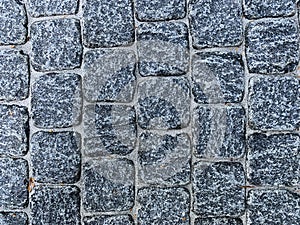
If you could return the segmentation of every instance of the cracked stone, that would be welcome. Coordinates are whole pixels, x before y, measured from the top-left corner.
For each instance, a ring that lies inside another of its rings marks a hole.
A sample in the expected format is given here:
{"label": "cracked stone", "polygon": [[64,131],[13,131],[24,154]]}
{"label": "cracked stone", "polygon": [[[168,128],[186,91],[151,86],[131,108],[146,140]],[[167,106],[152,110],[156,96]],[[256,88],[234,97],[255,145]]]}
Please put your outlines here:
{"label": "cracked stone", "polygon": [[134,225],[134,221],[131,215],[119,215],[109,216],[103,215],[105,216],[95,216],[85,217],[84,220],[84,225]]}
{"label": "cracked stone", "polygon": [[20,212],[0,212],[0,224],[3,225],[27,225],[28,223],[28,217],[26,213]]}
{"label": "cracked stone", "polygon": [[195,221],[195,225],[243,225],[243,223],[241,219],[237,218],[233,218],[223,217],[224,218],[220,217],[222,218],[196,218]]}

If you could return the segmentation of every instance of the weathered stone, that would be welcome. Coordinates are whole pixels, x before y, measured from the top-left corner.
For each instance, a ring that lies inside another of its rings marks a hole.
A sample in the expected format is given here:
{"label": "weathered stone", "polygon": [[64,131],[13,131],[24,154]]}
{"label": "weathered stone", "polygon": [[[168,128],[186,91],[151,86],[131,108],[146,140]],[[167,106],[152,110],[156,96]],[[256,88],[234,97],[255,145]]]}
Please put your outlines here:
{"label": "weathered stone", "polygon": [[115,105],[106,105],[95,104],[91,105],[87,105],[84,110],[83,121],[84,119],[84,145],[85,153],[91,156],[101,156],[115,154],[122,155],[126,155],[132,152],[135,146],[136,140],[136,117],[134,108],[129,106]]}
{"label": "weathered stone", "polygon": [[20,212],[0,212],[0,224],[3,225],[27,225],[28,223],[28,217],[26,213]]}
{"label": "weathered stone", "polygon": [[80,33],[80,24],[78,20],[74,19],[53,19],[49,20],[45,20],[34,22],[31,26],[31,33],[32,53],[31,62],[34,69],[38,71],[44,71],[63,70],[76,68],[81,66],[82,49]]}
{"label": "weathered stone", "polygon": [[146,81],[140,82],[138,89],[138,122],[140,126],[144,129],[177,129],[187,127],[190,119],[190,92],[189,83],[186,78],[153,78]]}
{"label": "weathered stone", "polygon": [[250,73],[269,74],[281,74],[290,72],[295,70],[299,61],[299,43],[298,24],[296,20],[292,19],[271,19],[266,21],[257,21],[251,22],[247,25],[246,30],[245,45],[246,43],[246,55],[248,66]]}
{"label": "weathered stone", "polygon": [[33,175],[36,181],[43,183],[74,183],[78,181],[80,177],[81,160],[80,143],[80,134],[73,132],[38,132],[32,135],[31,142],[31,156]]}
{"label": "weathered stone", "polygon": [[239,216],[245,211],[245,190],[243,187],[245,184],[245,177],[242,164],[233,162],[219,162],[215,163],[199,162],[194,164],[193,179],[193,183],[194,203],[193,208],[195,213],[202,216]]}
{"label": "weathered stone", "polygon": [[195,221],[195,225],[243,225],[243,223],[241,219],[237,218],[222,217],[220,218],[196,218]]}
{"label": "weathered stone", "polygon": [[26,208],[28,201],[28,197],[27,184],[26,180],[28,180],[28,164],[26,160],[22,159],[0,158],[0,207],[11,209],[17,209]]}
{"label": "weathered stone", "polygon": [[257,76],[250,79],[249,96],[248,102],[249,108],[249,124],[252,129],[263,130],[294,130],[299,128],[300,122],[300,83],[298,78],[286,76]]}
{"label": "weathered stone", "polygon": [[85,2],[83,9],[83,42],[86,47],[112,47],[128,45],[134,42],[134,25],[133,4],[132,0],[121,0],[117,1],[105,0],[100,1],[98,0],[90,0]]}
{"label": "weathered stone", "polygon": [[137,38],[138,40],[137,44],[139,59],[138,63],[139,67],[139,71],[142,76],[167,75],[181,75],[185,74],[188,70],[189,53],[188,40],[188,29],[185,23],[179,22],[161,22],[159,23],[146,23],[139,25],[138,30]]}
{"label": "weathered stone", "polygon": [[129,215],[120,215],[108,216],[104,215],[106,216],[95,216],[85,217],[84,220],[84,225],[134,225],[134,222],[131,216]]}
{"label": "weathered stone", "polygon": [[110,49],[108,50],[92,50],[87,52],[84,57],[84,94],[87,101],[92,102],[102,101],[111,102],[128,102],[132,101],[135,88],[136,81],[135,74],[135,67],[136,61],[134,52],[130,50],[114,50]]}
{"label": "weathered stone", "polygon": [[189,5],[190,15],[191,33],[193,40],[193,45],[195,48],[218,47],[238,46],[242,43],[243,37],[242,7],[242,3],[241,0],[234,0],[230,1],[226,0],[192,0]]}
{"label": "weathered stone", "polygon": [[169,225],[178,224],[185,225],[189,225],[190,221],[189,212],[190,198],[188,190],[184,188],[143,188],[138,191],[138,201],[141,206],[138,212],[138,224],[143,225],[149,225],[147,224],[156,225],[162,225],[160,224]]}
{"label": "weathered stone", "polygon": [[81,78],[78,74],[64,73],[52,73],[43,75],[38,78],[33,85],[32,92],[32,111],[34,123],[37,127],[46,128],[59,128],[68,127],[76,125],[80,122],[81,107],[82,103],[81,92]]}
{"label": "weathered stone", "polygon": [[0,104],[0,125],[1,123],[0,130],[0,155],[15,156],[23,156],[27,153],[28,147],[29,123],[29,117],[28,112],[26,107],[14,105],[4,105]]}
{"label": "weathered stone", "polygon": [[119,211],[123,211],[131,209],[134,205],[134,175],[134,166],[132,161],[125,159],[103,159],[96,161],[97,160],[90,161],[84,164],[83,171],[83,179],[84,183],[83,194],[83,205],[86,211],[91,212],[102,212]]}

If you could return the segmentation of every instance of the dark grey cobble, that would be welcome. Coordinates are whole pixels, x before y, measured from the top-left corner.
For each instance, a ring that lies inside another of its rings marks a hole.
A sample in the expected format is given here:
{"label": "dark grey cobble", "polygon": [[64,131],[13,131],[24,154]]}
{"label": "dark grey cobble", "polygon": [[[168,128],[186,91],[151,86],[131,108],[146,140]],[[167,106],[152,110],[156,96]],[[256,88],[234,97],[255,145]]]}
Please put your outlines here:
{"label": "dark grey cobble", "polygon": [[3,225],[27,225],[28,223],[28,217],[26,213],[22,212],[0,212],[0,224]]}
{"label": "dark grey cobble", "polygon": [[104,215],[106,216],[95,216],[85,217],[84,220],[84,225],[134,225],[134,222],[132,216],[128,215],[120,215],[108,216]]}
{"label": "dark grey cobble", "polygon": [[196,218],[195,221],[195,225],[243,225],[243,224],[242,220],[238,218],[221,217],[219,218]]}

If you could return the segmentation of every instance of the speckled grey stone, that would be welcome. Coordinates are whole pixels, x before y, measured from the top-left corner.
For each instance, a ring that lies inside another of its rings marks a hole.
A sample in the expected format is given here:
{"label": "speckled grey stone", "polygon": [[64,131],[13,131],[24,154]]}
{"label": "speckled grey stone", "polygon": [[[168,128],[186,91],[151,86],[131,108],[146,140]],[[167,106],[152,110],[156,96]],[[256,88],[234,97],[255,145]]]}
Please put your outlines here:
{"label": "speckled grey stone", "polygon": [[84,95],[88,102],[94,102],[99,101],[114,102],[128,102],[132,101],[135,88],[136,79],[135,76],[135,67],[136,61],[134,52],[130,50],[109,49],[107,50],[92,50],[87,52],[84,57],[84,64],[83,68],[84,74]]}
{"label": "speckled grey stone", "polygon": [[193,47],[197,48],[216,47],[220,47],[237,46],[241,44],[243,39],[242,7],[242,3],[241,0],[230,0],[232,1],[224,0],[191,0],[189,5],[190,15],[191,33],[193,41]]}
{"label": "speckled grey stone", "polygon": [[185,17],[186,13],[186,0],[137,0],[136,3],[136,8],[137,18],[142,21],[156,21],[176,19],[180,19]]}
{"label": "speckled grey stone", "polygon": [[138,191],[138,202],[141,207],[138,211],[138,225],[149,225],[147,224],[155,225],[162,225],[160,224],[169,225],[179,224],[182,225],[189,225],[190,223],[189,211],[190,201],[190,196],[188,190],[184,188],[143,188]]}
{"label": "speckled grey stone", "polygon": [[129,106],[115,105],[106,105],[95,104],[91,105],[87,105],[84,110],[83,121],[84,119],[84,145],[85,153],[90,156],[102,156],[115,154],[122,155],[126,155],[132,152],[135,146],[136,138],[136,117],[134,108]]}
{"label": "speckled grey stone", "polygon": [[34,133],[31,139],[31,156],[33,175],[36,181],[43,183],[74,183],[78,181],[80,177],[81,160],[80,145],[80,134],[73,132],[38,132]]}
{"label": "speckled grey stone", "polygon": [[28,223],[28,217],[26,213],[20,212],[0,212],[0,224],[3,225],[27,225]]}
{"label": "speckled grey stone", "polygon": [[119,215],[109,216],[103,215],[105,216],[95,216],[85,217],[84,220],[84,225],[134,225],[134,222],[131,216],[129,215]]}
{"label": "speckled grey stone", "polygon": [[32,196],[31,207],[31,219],[32,225],[58,224],[63,225],[80,225],[81,216],[80,215],[80,191],[77,187],[73,186],[39,186],[34,188],[34,192]]}
{"label": "speckled grey stone", "polygon": [[251,78],[250,83],[248,104],[249,106],[249,124],[252,129],[263,130],[294,130],[300,127],[300,80],[294,77],[282,76],[277,77],[273,76],[258,76]]}
{"label": "speckled grey stone", "polygon": [[271,19],[264,21],[257,21],[251,22],[247,25],[246,30],[245,42],[246,48],[246,55],[249,71],[250,73],[267,74],[281,74],[290,72],[295,70],[299,61],[299,34],[297,21],[293,19]]}
{"label": "speckled grey stone", "polygon": [[119,211],[123,211],[131,209],[134,205],[134,198],[135,192],[134,179],[135,175],[133,162],[131,160],[123,159],[102,159],[100,160],[96,160],[90,161],[84,164],[83,171],[83,180],[84,184],[83,191],[83,205],[86,211],[91,212],[102,212]]}
{"label": "speckled grey stone", "polygon": [[185,23],[179,22],[161,22],[157,23],[146,23],[140,24],[138,28],[137,41],[137,45],[139,58],[138,61],[139,69],[139,73],[143,76],[166,75],[181,75],[185,74],[188,70],[189,53],[188,40],[188,29]]}
{"label": "speckled grey stone", "polygon": [[245,211],[245,189],[241,186],[245,186],[245,177],[242,164],[233,162],[219,162],[215,163],[199,162],[194,164],[193,179],[192,186],[193,184],[194,201],[193,208],[195,213],[202,216],[240,216]]}
{"label": "speckled grey stone", "polygon": [[31,62],[34,69],[38,71],[44,71],[63,70],[76,68],[81,66],[82,49],[80,33],[80,24],[78,20],[74,19],[53,19],[49,20],[45,20],[34,22],[31,26],[31,34],[32,51]]}
{"label": "speckled grey stone", "polygon": [[90,48],[97,47],[110,47],[125,46],[130,44],[134,42],[134,36],[135,30],[134,25],[133,0],[120,0],[116,1],[106,0],[98,1],[100,0],[85,0],[83,7],[83,42],[85,46]]}
{"label": "speckled grey stone", "polygon": [[19,209],[27,207],[28,199],[27,183],[28,177],[28,164],[26,160],[22,159],[0,158],[0,207],[8,209]]}
{"label": "speckled grey stone", "polygon": [[281,185],[290,186],[300,184],[300,168],[299,164],[300,160],[300,136],[296,134],[274,134],[268,136],[264,134],[257,133],[250,136],[248,143],[248,155],[247,159],[248,167],[247,173],[249,182],[253,185],[264,186],[269,185],[274,186]]}
{"label": "speckled grey stone", "polygon": [[193,116],[192,135],[193,133],[193,150],[196,157],[211,158],[239,158],[243,156],[245,149],[245,110],[240,106],[223,106],[211,105],[209,106],[200,106],[194,109]]}
{"label": "speckled grey stone", "polygon": [[29,81],[29,72],[28,57],[20,52],[16,51],[12,51],[2,50],[0,53],[0,100],[10,101],[15,100],[23,100],[28,97]]}
{"label": "speckled grey stone", "polygon": [[197,103],[223,103],[227,102],[234,103],[241,102],[243,97],[244,91],[245,76],[244,71],[244,66],[241,55],[237,53],[231,52],[202,52],[194,55],[192,62],[192,69],[193,91],[194,98]]}
{"label": "speckled grey stone", "polygon": [[293,225],[299,224],[300,220],[300,195],[295,193],[290,192],[285,190],[250,190],[248,197],[248,209],[247,224],[252,225],[279,225]]}
{"label": "speckled grey stone", "polygon": [[188,126],[190,118],[190,89],[188,80],[185,78],[153,78],[141,82],[138,87],[138,122],[140,126],[144,129],[179,129]]}
{"label": "speckled grey stone", "polygon": [[1,16],[0,19],[0,45],[10,45],[8,44],[15,45],[23,44],[26,42],[27,32],[27,18],[24,5],[18,0],[1,0],[0,5]]}
{"label": "speckled grey stone", "polygon": [[68,127],[76,125],[80,122],[81,107],[82,103],[81,92],[81,78],[78,74],[64,73],[53,73],[39,76],[33,85],[32,92],[32,111],[34,123],[37,127],[46,128],[59,128]]}
{"label": "speckled grey stone", "polygon": [[196,218],[195,221],[195,225],[243,225],[243,224],[242,220],[238,218],[221,217],[219,218]]}
{"label": "speckled grey stone", "polygon": [[167,185],[184,185],[190,182],[190,171],[191,155],[190,140],[187,134],[170,135],[170,134],[159,135],[154,133],[146,132],[140,135],[139,142],[139,148],[138,152],[139,160],[139,176],[140,180],[144,183],[150,184]]}
{"label": "speckled grey stone", "polygon": [[50,0],[52,1],[46,0],[29,0],[28,3],[28,10],[31,16],[36,17],[44,16],[63,15],[74,14],[77,12],[78,4],[78,0]]}
{"label": "speckled grey stone", "polygon": [[247,18],[252,19],[256,19],[266,17],[273,17],[290,16],[296,13],[296,0],[263,0],[265,1],[259,0],[245,0],[245,6],[244,13]]}
{"label": "speckled grey stone", "polygon": [[0,155],[17,156],[24,156],[28,149],[29,124],[29,117],[28,112],[26,107],[14,105],[4,105],[0,104],[0,125],[1,123],[0,130]]}

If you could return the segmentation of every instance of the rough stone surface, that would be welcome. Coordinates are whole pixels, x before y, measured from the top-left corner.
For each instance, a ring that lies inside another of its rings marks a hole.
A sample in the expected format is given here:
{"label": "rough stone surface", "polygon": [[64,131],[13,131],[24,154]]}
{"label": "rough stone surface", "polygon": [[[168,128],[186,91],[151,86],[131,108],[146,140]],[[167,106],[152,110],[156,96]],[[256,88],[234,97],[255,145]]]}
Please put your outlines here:
{"label": "rough stone surface", "polygon": [[215,163],[199,162],[194,164],[193,179],[192,185],[193,185],[194,200],[193,207],[195,213],[202,216],[240,216],[245,211],[245,191],[243,187],[245,184],[245,177],[242,164],[233,162],[219,162]]}
{"label": "rough stone surface", "polygon": [[139,160],[139,176],[142,182],[144,183],[162,185],[183,185],[189,183],[190,179],[190,165],[191,161],[190,140],[188,134],[168,135],[170,134],[160,135],[153,133],[146,132],[142,133],[139,139],[139,148],[138,152]]}
{"label": "rough stone surface", "polygon": [[10,101],[15,100],[23,100],[28,97],[29,81],[29,72],[28,57],[25,55],[17,51],[12,51],[2,50],[0,53],[0,100]]}
{"label": "rough stone surface", "polygon": [[125,159],[103,159],[95,161],[97,160],[90,161],[85,164],[83,168],[83,179],[84,183],[83,200],[83,205],[86,211],[91,212],[100,212],[121,211],[130,210],[134,205],[135,192],[134,181],[134,166],[132,161]]}
{"label": "rough stone surface", "polygon": [[85,54],[84,61],[84,94],[87,101],[92,102],[102,101],[111,102],[128,102],[132,101],[135,88],[136,79],[135,76],[135,61],[136,61],[134,52],[130,50],[114,50],[111,49],[107,50],[95,50],[89,51]]}
{"label": "rough stone surface", "polygon": [[298,25],[295,19],[271,19],[266,21],[258,21],[250,22],[246,28],[245,44],[246,46],[246,55],[249,71],[250,73],[269,74],[281,74],[290,72],[295,70],[299,61],[299,42]]}
{"label": "rough stone surface", "polygon": [[20,212],[0,212],[0,224],[3,225],[27,225],[28,223],[28,217],[26,213]]}
{"label": "rough stone surface", "polygon": [[190,92],[189,83],[186,78],[153,78],[146,81],[140,82],[138,89],[138,122],[140,126],[144,129],[178,129],[186,127],[188,125],[190,118]]}
{"label": "rough stone surface", "polygon": [[91,156],[100,156],[116,154],[119,155],[126,155],[132,152],[135,146],[136,138],[136,117],[134,108],[129,106],[113,105],[106,105],[95,104],[91,105],[87,105],[84,110],[84,145],[85,153]]}
{"label": "rough stone surface", "polygon": [[241,102],[243,98],[245,78],[244,67],[241,55],[233,52],[201,52],[194,55],[192,63],[192,70],[193,90],[194,98],[197,103],[234,103]]}
{"label": "rough stone surface", "polygon": [[133,4],[132,0],[121,0],[117,1],[105,0],[100,1],[98,0],[89,0],[84,3],[83,9],[83,41],[86,46],[91,48],[94,47],[112,47],[128,45],[134,42],[134,25]]}
{"label": "rough stone surface", "polygon": [[294,130],[299,128],[300,124],[300,80],[294,77],[282,76],[258,76],[250,80],[249,97],[248,101],[249,109],[249,124],[252,129],[261,130]]}
{"label": "rough stone surface", "polygon": [[169,225],[177,224],[184,225],[190,225],[189,210],[190,198],[188,190],[184,188],[143,188],[138,191],[138,201],[141,206],[139,210],[137,219],[139,225],[149,225],[147,224],[156,225],[162,225],[160,224]]}
{"label": "rough stone surface", "polygon": [[60,128],[73,126],[78,124],[80,120],[81,108],[82,101],[81,94],[81,78],[78,74],[64,73],[52,73],[48,74],[42,75],[37,79],[33,85],[32,92],[32,111],[34,123],[37,127],[46,128]]}
{"label": "rough stone surface", "polygon": [[132,217],[129,215],[116,215],[114,216],[97,216],[85,217],[84,220],[84,225],[134,225],[134,223]]}
{"label": "rough stone surface", "polygon": [[27,147],[29,132],[29,121],[28,123],[29,117],[28,112],[26,107],[14,105],[6,105],[0,104],[0,125],[1,123],[0,130],[0,155],[17,156],[23,156],[27,153],[28,147]]}
{"label": "rough stone surface", "polygon": [[299,224],[300,218],[300,195],[295,193],[290,192],[285,190],[250,190],[248,197],[248,208],[249,206],[247,224],[252,225],[266,225],[264,224],[273,225],[281,224],[284,225]]}
{"label": "rough stone surface", "polygon": [[78,188],[74,186],[40,186],[35,188],[34,194],[32,195],[31,214],[31,219],[32,225],[56,224],[65,225],[80,225],[81,216],[80,215],[80,192]]}
{"label": "rough stone surface", "polygon": [[193,150],[196,157],[213,158],[238,158],[243,156],[245,148],[245,110],[240,106],[200,106],[194,109],[192,130],[193,136]]}
{"label": "rough stone surface", "polygon": [[176,19],[180,19],[185,17],[186,13],[186,0],[137,0],[136,2],[136,6],[137,18],[142,21],[155,21]]}
{"label": "rough stone surface", "polygon": [[31,16],[36,17],[44,16],[63,15],[74,14],[77,12],[78,4],[78,0],[50,0],[52,1],[46,0],[29,0],[28,5],[29,3],[29,5],[28,9]]}
{"label": "rough stone surface", "polygon": [[162,22],[158,23],[148,23],[140,24],[138,28],[137,39],[137,44],[139,59],[138,66],[139,64],[139,73],[143,76],[166,75],[180,75],[185,74],[188,70],[189,50],[188,43],[188,28],[184,23],[180,22]]}
{"label": "rough stone surface", "polygon": [[217,1],[213,0],[191,0],[189,7],[190,11],[190,15],[191,33],[193,40],[193,45],[195,48],[218,47],[238,46],[242,43],[243,37],[242,9],[242,4],[241,0],[231,0],[230,2],[227,0],[221,0]]}
{"label": "rough stone surface", "polygon": [[80,145],[80,134],[73,132],[38,132],[34,133],[31,139],[31,159],[32,163],[33,175],[36,181],[43,183],[74,183],[78,181],[80,177],[81,158]]}
{"label": "rough stone surface", "polygon": [[22,159],[1,158],[0,161],[0,207],[8,209],[21,209],[27,207],[28,197],[27,184],[26,180],[28,180],[28,164],[26,160]]}
{"label": "rough stone surface", "polygon": [[257,0],[245,0],[245,6],[244,13],[247,18],[252,19],[256,19],[266,17],[274,17],[289,16],[295,14],[296,8],[296,0],[263,0],[265,1]]}
{"label": "rough stone surface", "polygon": [[247,161],[249,168],[247,171],[248,175],[248,179],[251,184],[260,186],[264,186],[268,185],[275,186],[282,185],[289,186],[296,185],[300,183],[300,168],[299,164],[300,160],[300,156],[299,152],[300,148],[300,136],[296,134],[277,134],[266,136],[268,135],[262,134],[257,133],[249,137],[248,146],[248,154]]}
{"label": "rough stone surface", "polygon": [[63,70],[76,68],[81,66],[82,49],[80,33],[80,24],[78,20],[74,19],[53,19],[49,20],[45,20],[34,22],[31,26],[31,33],[32,53],[31,62],[34,69],[38,71],[44,71]]}
{"label": "rough stone surface", "polygon": [[13,45],[13,44],[17,45],[24,44],[26,40],[27,34],[27,18],[24,5],[18,0],[2,0],[0,3],[0,10],[1,14],[0,21],[0,45]]}
{"label": "rough stone surface", "polygon": [[236,218],[220,217],[222,218],[196,218],[195,221],[195,225],[243,225],[242,219]]}

